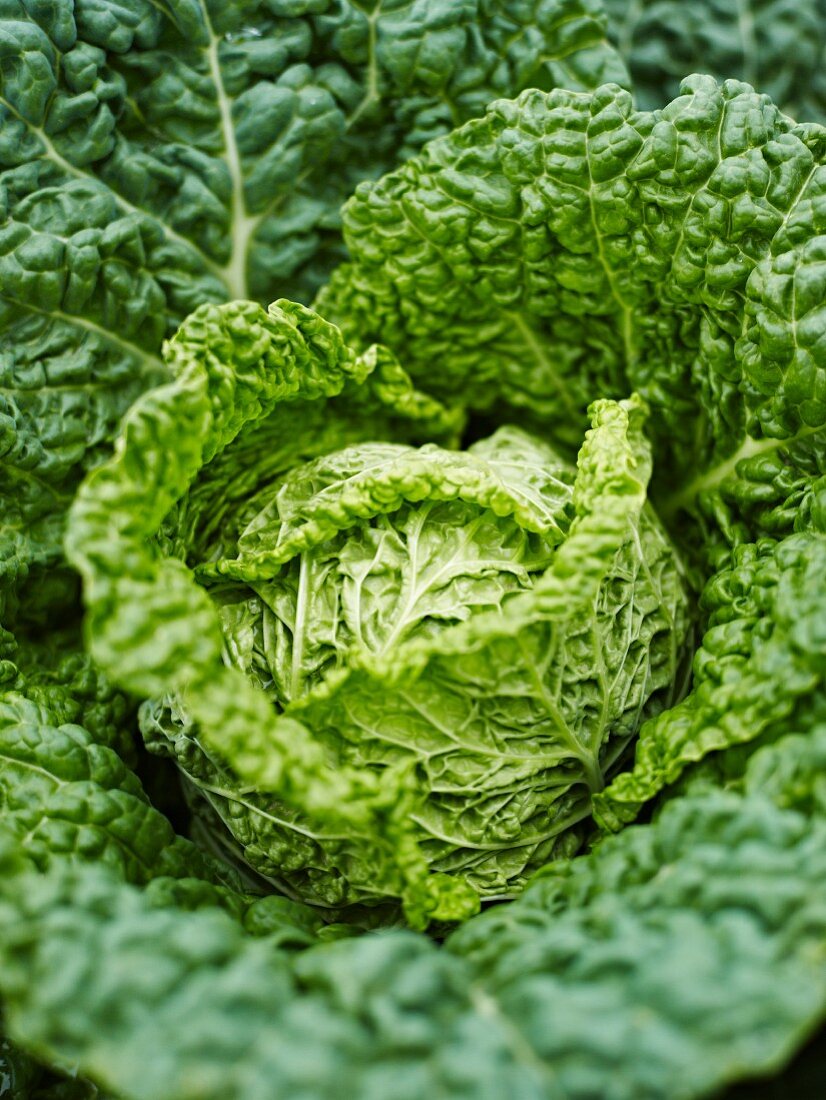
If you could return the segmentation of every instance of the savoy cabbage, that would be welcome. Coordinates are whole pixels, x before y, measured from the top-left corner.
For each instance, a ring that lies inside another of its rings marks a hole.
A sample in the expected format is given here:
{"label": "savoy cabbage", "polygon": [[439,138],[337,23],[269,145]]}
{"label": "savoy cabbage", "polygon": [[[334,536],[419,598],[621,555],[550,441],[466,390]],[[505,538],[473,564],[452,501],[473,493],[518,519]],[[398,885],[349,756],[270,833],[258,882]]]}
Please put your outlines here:
{"label": "savoy cabbage", "polygon": [[[826,132],[819,119],[818,6],[777,3],[629,4],[583,0],[253,0],[221,5],[202,0],[0,2],[0,301],[3,503],[0,549],[0,992],[0,1094],[49,1100],[252,1100],[410,1097],[651,1100],[717,1095],[730,1081],[777,1072],[826,1015],[826,631],[824,247]],[[701,66],[763,86],[696,76],[671,89],[671,74]],[[635,74],[631,88],[606,27]]]}
{"label": "savoy cabbage", "polygon": [[[673,701],[689,624],[687,589],[681,564],[645,498],[650,462],[640,401],[595,403],[576,473],[540,440],[508,427],[462,451],[370,440],[296,464],[304,453],[356,430],[381,432],[380,416],[364,414],[367,387],[384,400],[391,362],[352,353],[335,328],[305,308],[281,301],[265,311],[245,304],[196,310],[168,347],[178,380],[141,398],[126,417],[119,456],[88,477],[75,503],[67,548],[87,582],[92,654],[120,681],[139,693],[165,693],[144,709],[143,726],[151,748],[171,755],[225,822],[251,865],[293,895],[328,907],[396,895],[405,899],[410,920],[437,917],[467,912],[481,898],[509,896],[550,858],[575,852],[594,797],[621,762],[644,717]],[[396,390],[392,413],[409,412],[408,430],[425,431],[440,407],[410,390]],[[215,528],[212,502],[242,460],[248,490]],[[299,429],[305,404],[327,398],[324,435]],[[365,824],[368,806],[383,817],[384,853]],[[192,449],[176,446],[183,425],[190,425]],[[422,880],[423,861],[441,874]]]}

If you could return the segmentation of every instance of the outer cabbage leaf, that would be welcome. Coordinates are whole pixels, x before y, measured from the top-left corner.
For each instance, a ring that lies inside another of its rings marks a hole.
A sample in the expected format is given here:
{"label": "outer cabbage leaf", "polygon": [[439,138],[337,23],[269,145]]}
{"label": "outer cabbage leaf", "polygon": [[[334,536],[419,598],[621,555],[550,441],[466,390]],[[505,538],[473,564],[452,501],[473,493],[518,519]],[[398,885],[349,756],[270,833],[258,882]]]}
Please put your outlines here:
{"label": "outer cabbage leaf", "polygon": [[15,592],[34,567],[43,601],[27,597],[24,616],[40,619],[75,590],[69,573],[52,569],[59,557],[63,517],[80,474],[104,454],[121,415],[140,392],[165,378],[160,345],[196,305],[234,298],[272,299],[287,290],[299,297],[311,294],[334,259],[342,257],[338,207],[359,180],[377,175],[439,133],[482,111],[489,99],[530,85],[592,87],[604,79],[624,79],[624,68],[604,37],[604,20],[595,0],[455,0],[384,0],[369,4],[347,0],[133,0],[77,0],[69,4],[5,0],[0,5],[0,286],[0,418],[3,489],[0,535],[0,614],[6,622],[18,611]]}
{"label": "outer cabbage leaf", "polygon": [[663,105],[676,95],[684,75],[698,70],[721,79],[733,76],[763,89],[786,113],[799,120],[821,122],[826,114],[826,91],[822,63],[826,42],[826,7],[821,0],[790,3],[784,0],[693,0],[690,4],[675,0],[604,0],[603,5],[609,18],[609,35],[630,68],[636,103],[649,111]]}
{"label": "outer cabbage leaf", "polygon": [[[771,748],[754,757],[744,794],[714,792],[677,800],[651,825],[635,826],[538,882],[518,900],[471,921],[441,949],[422,937],[395,931],[312,949],[292,961],[265,941],[250,941],[224,914],[150,910],[138,892],[116,882],[100,867],[53,868],[47,876],[31,876],[8,841],[2,846],[0,976],[12,1032],[40,1055],[69,1061],[130,1100],[279,1099],[298,1095],[418,1098],[423,1095],[494,1097],[650,1100],[704,1096],[735,1079],[777,1070],[826,1009],[826,821],[797,813],[811,808],[808,792],[819,780],[820,759],[804,750],[813,740],[792,739],[782,747],[788,782],[776,783]],[[72,942],[72,968],[66,973],[64,944]]]}
{"label": "outer cabbage leaf", "polygon": [[20,837],[20,846],[41,869],[59,856],[106,864],[127,881],[143,885],[156,878],[201,879],[210,894],[210,905],[224,900],[232,906],[236,883],[231,871],[224,871],[190,843],[175,835],[169,822],[149,802],[138,779],[118,753],[87,728],[68,719],[83,717],[83,697],[68,706],[74,695],[71,680],[61,684],[60,670],[55,670],[52,702],[36,682],[31,686],[22,676],[15,687],[0,693],[0,802],[5,827]]}
{"label": "outer cabbage leaf", "polygon": [[188,845],[182,852],[166,819],[149,805],[136,778],[113,751],[94,742],[84,727],[55,723],[47,709],[11,691],[0,699],[0,750],[3,762],[0,789],[4,819],[25,838],[25,848],[43,866],[56,854],[77,853],[85,859],[114,864],[127,880],[141,883],[156,874],[197,875],[198,854]]}
{"label": "outer cabbage leaf", "polygon": [[684,82],[681,96],[658,112],[635,111],[630,94],[609,86],[592,94],[528,91],[514,101],[494,103],[484,119],[471,121],[375,184],[362,183],[345,211],[346,237],[353,261],[338,270],[317,303],[352,342],[378,340],[397,351],[416,382],[430,392],[484,411],[508,402],[562,444],[574,444],[592,394],[619,395],[634,388],[651,404],[656,460],[652,494],[670,518],[701,503],[706,512],[705,553],[720,531],[728,542],[787,533],[798,519],[822,508],[814,491],[824,469],[823,239],[826,129],[795,124],[747,84],[693,76]]}
{"label": "outer cabbage leaf", "polygon": [[79,625],[51,630],[46,635],[10,634],[3,649],[6,658],[0,663],[0,683],[4,692],[15,692],[41,707],[53,724],[73,724],[85,727],[94,743],[113,749],[130,768],[135,763],[134,728],[134,708],[121,691],[115,688],[85,651]]}
{"label": "outer cabbage leaf", "polygon": [[[68,634],[58,632],[55,641],[64,658],[56,665],[49,665],[49,644],[20,643],[17,654],[18,664],[0,695],[0,808],[6,833],[15,836],[19,849],[42,872],[71,861],[102,866],[122,880],[142,887],[144,902],[153,909],[172,907],[184,910],[221,907],[254,936],[264,936],[285,952],[304,948],[322,939],[331,940],[350,930],[324,925],[315,912],[282,898],[245,893],[240,877],[173,832],[170,823],[150,804],[139,781],[118,753],[131,744],[123,729],[131,716],[124,701],[83,653],[73,653]],[[88,1082],[48,1070],[0,1038],[0,1093],[33,1100],[89,1100],[102,1095]]]}
{"label": "outer cabbage leaf", "polygon": [[[182,910],[221,907],[254,935],[265,935],[282,950],[304,949],[322,938],[331,940],[341,933],[335,926],[324,927],[316,914],[282,898],[247,896],[235,874],[174,833],[168,821],[150,804],[138,780],[117,752],[131,747],[125,728],[129,714],[125,702],[82,652],[74,652],[66,631],[49,639],[63,656],[59,664],[50,664],[51,644],[20,641],[15,654],[18,663],[0,695],[0,805],[4,829],[16,837],[18,846],[42,873],[69,860],[102,866],[122,880],[142,886],[145,903],[154,909],[175,906]],[[76,1067],[65,1066],[66,1074],[40,1064],[0,1037],[0,1094],[27,1100],[104,1100],[104,1093],[76,1075]]]}

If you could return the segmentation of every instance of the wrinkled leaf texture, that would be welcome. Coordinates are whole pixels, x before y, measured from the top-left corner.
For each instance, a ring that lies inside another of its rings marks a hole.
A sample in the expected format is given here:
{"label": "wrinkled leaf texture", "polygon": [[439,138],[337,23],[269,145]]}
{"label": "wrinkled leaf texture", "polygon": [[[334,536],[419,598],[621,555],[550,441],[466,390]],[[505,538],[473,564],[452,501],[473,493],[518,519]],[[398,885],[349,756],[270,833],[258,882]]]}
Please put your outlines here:
{"label": "wrinkled leaf texture", "polygon": [[[612,88],[590,97],[527,97],[426,153],[427,187],[418,192],[425,213],[390,261],[380,243],[395,217],[390,191],[407,187],[403,174],[356,199],[349,237],[356,265],[339,276],[324,306],[335,320],[344,301],[361,310],[356,342],[376,338],[364,321],[374,312],[385,343],[404,342],[414,375],[430,341],[451,378],[434,388],[448,396],[477,364],[456,304],[461,297],[477,336],[486,319],[507,380],[500,397],[517,407],[536,404],[563,443],[574,441],[574,422],[594,392],[624,394],[630,382],[646,396],[659,420],[655,490],[677,529],[692,511],[715,546],[702,568],[720,567],[704,598],[711,623],[697,680],[708,696],[686,702],[689,723],[698,706],[719,707],[726,682],[736,709],[739,677],[790,669],[790,699],[772,714],[766,746],[752,758],[727,752],[729,791],[698,789],[671,802],[652,825],[630,827],[589,856],[553,871],[516,902],[470,922],[442,951],[421,938],[394,932],[309,950],[296,961],[268,941],[243,938],[229,914],[185,912],[184,893],[166,892],[163,909],[116,876],[127,873],[120,855],[101,868],[55,858],[45,874],[32,875],[30,859],[51,862],[34,844],[25,859],[14,827],[3,839],[1,980],[11,1032],[48,1060],[74,1065],[127,1097],[340,1095],[343,1081],[355,1095],[381,1096],[410,1082],[410,1095],[699,1097],[736,1077],[776,1069],[824,1009],[824,727],[799,720],[817,711],[821,620],[793,614],[813,596],[821,545],[822,403],[819,268],[823,131],[794,125],[743,85],[696,82],[660,116],[640,115]],[[477,288],[463,273],[516,233],[512,257],[476,282],[488,314],[474,313]],[[466,203],[468,193],[512,202],[515,228]],[[582,153],[566,191],[558,150],[563,145]],[[408,333],[398,302],[414,300],[422,329]],[[119,849],[98,831],[116,817],[92,822],[93,851]],[[571,378],[586,365],[594,390],[570,394]],[[31,789],[46,805],[66,778]],[[581,204],[566,225],[558,197]],[[670,450],[669,438],[692,453],[683,465]],[[527,380],[513,370],[518,357],[535,365]],[[564,392],[571,423],[553,412]],[[766,692],[777,702],[784,683],[780,674]],[[88,762],[67,782],[88,782]],[[637,263],[623,272],[630,244]],[[719,628],[732,621],[735,644]],[[66,744],[83,744],[72,728]]]}

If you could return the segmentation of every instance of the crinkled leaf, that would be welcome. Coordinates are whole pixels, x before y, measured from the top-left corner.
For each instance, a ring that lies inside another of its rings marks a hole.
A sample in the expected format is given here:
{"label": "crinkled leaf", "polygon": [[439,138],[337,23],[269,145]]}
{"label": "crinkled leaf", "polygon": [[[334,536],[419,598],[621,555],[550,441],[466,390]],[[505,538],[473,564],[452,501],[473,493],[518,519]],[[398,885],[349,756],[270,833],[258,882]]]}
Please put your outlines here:
{"label": "crinkled leaf", "polygon": [[52,712],[47,705],[12,691],[0,695],[0,800],[5,824],[20,837],[21,846],[40,867],[46,867],[54,858],[68,856],[113,867],[127,881],[142,884],[157,876],[200,877],[220,882],[208,861],[189,843],[176,836],[167,820],[149,804],[138,780],[111,747],[98,743],[83,726],[61,722],[61,707]]}
{"label": "crinkled leaf", "polygon": [[609,85],[592,94],[532,91],[491,105],[486,116],[459,128],[380,181],[361,185],[344,212],[351,262],[338,269],[317,304],[353,344],[377,340],[396,350],[418,385],[444,398],[484,411],[508,403],[549,432],[557,444],[576,444],[589,400],[636,390],[650,403],[657,460],[652,492],[667,514],[703,505],[710,523],[731,541],[787,533],[800,515],[823,509],[813,498],[813,481],[823,474],[824,405],[822,194],[826,185],[826,131],[815,125],[796,125],[746,83],[691,76],[677,99],[655,112],[637,111],[628,93]]}

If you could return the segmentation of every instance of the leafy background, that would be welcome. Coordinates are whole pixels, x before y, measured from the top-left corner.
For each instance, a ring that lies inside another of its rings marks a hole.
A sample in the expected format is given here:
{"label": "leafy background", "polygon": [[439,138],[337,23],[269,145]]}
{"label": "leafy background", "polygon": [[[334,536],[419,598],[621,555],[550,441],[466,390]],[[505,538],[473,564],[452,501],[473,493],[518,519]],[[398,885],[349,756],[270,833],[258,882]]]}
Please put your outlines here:
{"label": "leafy background", "polygon": [[[284,293],[308,300],[341,256],[339,205],[361,178],[375,177],[463,119],[481,115],[488,101],[533,86],[586,88],[627,77],[593,3],[356,3],[298,0],[236,5],[5,1],[1,8],[0,442],[4,479],[0,544],[2,619],[18,636],[3,636],[2,800],[5,824],[44,873],[34,877],[9,842],[2,855],[3,987],[10,1026],[48,1062],[82,1067],[128,1096],[203,1095],[207,1076],[216,1095],[270,1095],[278,1072],[291,1092],[351,1087],[357,1095],[382,1096],[408,1072],[412,1096],[440,1089],[457,1096],[605,1094],[624,1056],[628,1096],[698,1094],[754,1067],[775,1068],[809,1032],[823,1002],[822,827],[798,816],[822,814],[822,733],[754,758],[744,784],[726,796],[697,789],[651,828],[628,829],[562,879],[542,882],[521,902],[458,934],[445,956],[399,932],[373,957],[352,943],[308,950],[320,932],[308,912],[253,900],[239,879],[174,835],[131,773],[130,705],[83,656],[71,626],[76,581],[60,564],[64,511],[83,472],[103,459],[120,416],[142,389],[166,376],[160,346],[194,306],[248,293],[264,301]],[[803,120],[823,118],[821,5],[608,3],[609,33],[630,66],[640,106],[663,105],[691,68],[752,80]],[[708,649],[708,680],[718,687],[758,650],[782,687],[793,670],[802,709],[779,714],[776,727],[793,731],[819,688],[795,662],[801,651],[818,658],[817,615],[788,615],[773,641],[752,628],[771,617],[774,565],[757,573],[746,547],[706,607],[730,647]],[[768,458],[760,452],[743,478],[724,454],[706,486],[713,491],[703,522],[728,534],[743,516],[748,534],[784,533],[819,507],[811,488],[822,463],[806,439]],[[0,1091],[45,1097],[94,1096],[94,1087],[57,1078],[6,1044],[0,1057]],[[712,957],[739,1011],[690,1002],[708,980],[699,962]],[[822,1064],[813,1043],[767,1096],[809,1088]],[[653,1011],[661,1061],[635,1046],[634,1013]],[[285,1048],[250,1047],[250,1037],[283,1012]],[[105,977],[97,965],[102,943],[123,964]],[[319,1076],[309,1082],[288,1056],[291,1043]],[[648,921],[646,950],[659,945],[650,962],[639,954],[639,923]],[[421,1052],[443,1048],[445,1059],[422,1070]],[[139,1000],[159,1006],[154,1023],[135,1013]],[[561,1065],[558,1082],[544,1078],[543,1057]],[[723,770],[739,776],[742,762],[724,754]],[[737,1024],[741,1004],[753,1003],[754,1016]],[[60,853],[82,856],[79,866],[63,867]],[[687,996],[677,1003],[662,991],[683,986]],[[170,995],[187,984],[194,994],[182,1002]],[[495,928],[498,959],[485,948]],[[730,629],[732,603],[742,622]]]}
{"label": "leafy background", "polygon": [[822,122],[826,100],[823,60],[826,49],[826,7],[822,0],[702,0],[688,4],[675,0],[604,0],[603,6],[609,20],[609,37],[629,66],[637,101],[644,109],[654,109],[674,97],[684,76],[693,71],[708,73],[719,79],[732,78],[742,79],[767,94],[792,117],[801,122]]}

